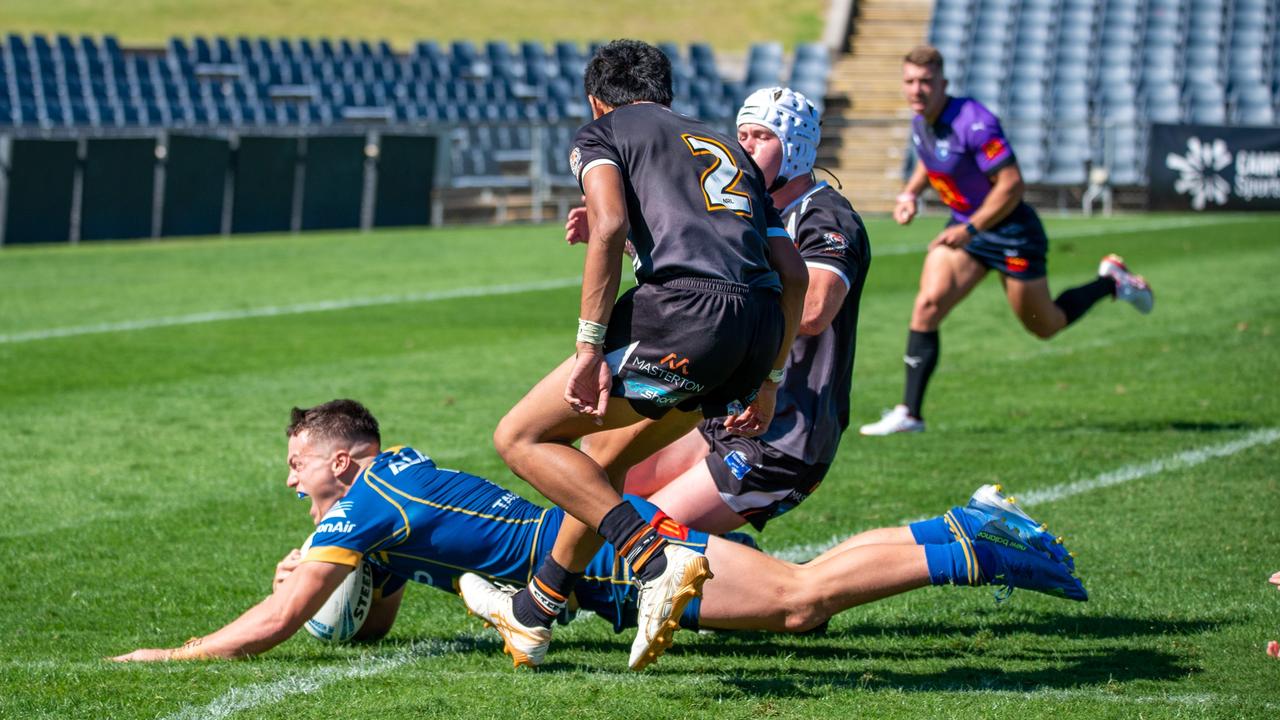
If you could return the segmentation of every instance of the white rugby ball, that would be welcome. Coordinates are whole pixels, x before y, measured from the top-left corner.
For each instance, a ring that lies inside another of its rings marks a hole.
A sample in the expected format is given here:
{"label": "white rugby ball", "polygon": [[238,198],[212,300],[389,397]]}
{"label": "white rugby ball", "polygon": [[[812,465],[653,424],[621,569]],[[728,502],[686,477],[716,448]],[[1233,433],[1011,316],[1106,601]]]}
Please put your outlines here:
{"label": "white rugby ball", "polygon": [[[307,621],[304,626],[307,632],[321,640],[337,643],[348,641],[357,633],[368,615],[371,605],[373,588],[372,567],[362,559],[354,570],[349,574],[312,618]],[[301,549],[304,557],[311,544],[312,537],[309,536]]]}

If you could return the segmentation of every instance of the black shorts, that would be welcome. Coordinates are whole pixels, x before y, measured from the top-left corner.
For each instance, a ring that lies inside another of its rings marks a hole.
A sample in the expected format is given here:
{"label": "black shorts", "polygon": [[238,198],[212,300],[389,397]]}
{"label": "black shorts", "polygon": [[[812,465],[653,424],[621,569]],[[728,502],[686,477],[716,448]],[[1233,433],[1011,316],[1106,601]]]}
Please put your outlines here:
{"label": "black shorts", "polygon": [[1007,217],[994,227],[980,233],[964,247],[967,252],[985,266],[1018,280],[1033,280],[1046,276],[1046,258],[1048,250],[1048,240],[1038,215],[1028,204],[1020,203]]}
{"label": "black shorts", "polygon": [[733,435],[724,429],[722,418],[703,420],[698,430],[711,448],[705,461],[722,500],[758,530],[762,530],[768,521],[796,507],[819,487],[830,467],[829,463],[811,465],[784,454],[758,438],[749,438]]}
{"label": "black shorts", "polygon": [[673,407],[686,412],[701,408],[706,418],[740,413],[752,400],[771,369],[779,351],[785,329],[779,294],[771,289],[753,289],[737,283],[699,278],[677,278],[645,284],[628,291],[618,300],[611,315],[604,348],[613,377],[611,396],[626,398],[638,413],[657,420]]}

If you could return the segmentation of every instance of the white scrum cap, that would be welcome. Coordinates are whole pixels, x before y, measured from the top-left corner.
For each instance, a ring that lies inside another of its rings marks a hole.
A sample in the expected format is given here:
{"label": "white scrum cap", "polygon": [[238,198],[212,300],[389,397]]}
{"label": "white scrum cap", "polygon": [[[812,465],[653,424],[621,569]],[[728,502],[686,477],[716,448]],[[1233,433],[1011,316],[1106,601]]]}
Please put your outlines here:
{"label": "white scrum cap", "polygon": [[784,182],[812,171],[821,134],[819,113],[811,101],[799,92],[783,87],[772,87],[756,90],[746,99],[738,113],[736,123],[740,126],[747,123],[758,124],[771,130],[781,141],[783,154],[779,176]]}

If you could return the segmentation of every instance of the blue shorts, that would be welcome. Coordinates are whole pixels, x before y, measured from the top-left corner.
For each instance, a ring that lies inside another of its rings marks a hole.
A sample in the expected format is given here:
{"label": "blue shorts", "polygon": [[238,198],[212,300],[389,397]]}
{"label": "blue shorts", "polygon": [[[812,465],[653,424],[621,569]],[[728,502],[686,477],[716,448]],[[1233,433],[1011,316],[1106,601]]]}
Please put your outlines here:
{"label": "blue shorts", "polygon": [[[575,588],[574,593],[580,608],[591,611],[612,623],[616,633],[637,625],[638,584],[625,562],[620,562],[611,545],[605,544],[592,559]],[[635,496],[627,495],[623,498],[631,503],[645,520],[655,527],[670,543],[684,546],[700,553],[705,553],[708,541],[708,533],[690,529],[669,518],[655,505]],[[550,551],[564,515],[560,508],[552,508],[543,523],[542,539],[535,551],[534,569]],[[697,629],[701,598],[696,598],[685,607],[680,620],[681,626],[690,629]]]}
{"label": "blue shorts", "polygon": [[[1009,215],[996,226],[981,232],[964,247],[965,251],[985,266],[1017,280],[1033,280],[1045,277],[1047,269],[1048,240],[1038,215],[1028,204],[1020,203]],[[959,224],[953,220],[949,225]]]}

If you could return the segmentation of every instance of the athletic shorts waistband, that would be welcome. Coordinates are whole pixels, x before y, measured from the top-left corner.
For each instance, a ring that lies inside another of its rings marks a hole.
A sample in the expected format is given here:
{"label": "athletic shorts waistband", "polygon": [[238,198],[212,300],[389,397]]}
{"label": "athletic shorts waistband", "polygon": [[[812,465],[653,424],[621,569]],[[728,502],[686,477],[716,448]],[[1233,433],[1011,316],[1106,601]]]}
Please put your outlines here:
{"label": "athletic shorts waistband", "polygon": [[712,278],[682,277],[676,277],[649,282],[649,284],[665,288],[713,292],[738,296],[748,296],[752,290],[750,286],[742,283]]}

